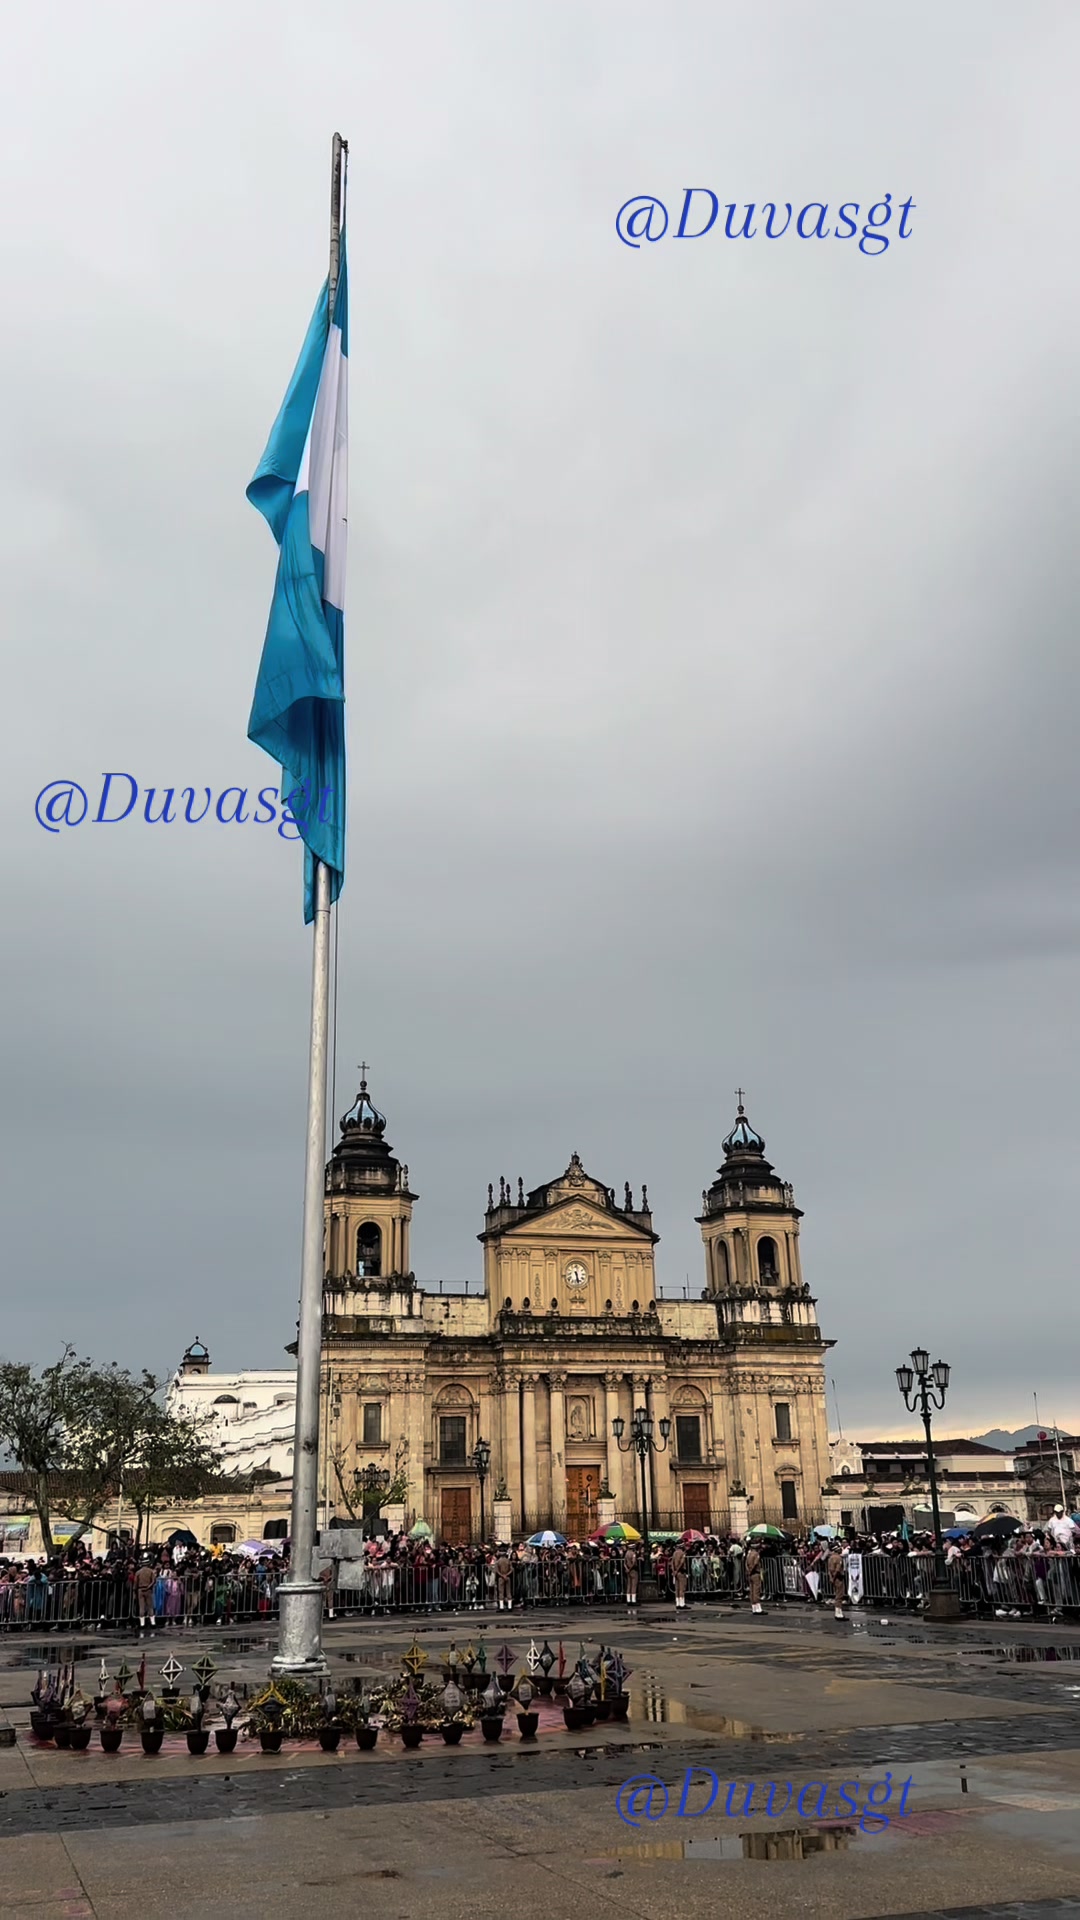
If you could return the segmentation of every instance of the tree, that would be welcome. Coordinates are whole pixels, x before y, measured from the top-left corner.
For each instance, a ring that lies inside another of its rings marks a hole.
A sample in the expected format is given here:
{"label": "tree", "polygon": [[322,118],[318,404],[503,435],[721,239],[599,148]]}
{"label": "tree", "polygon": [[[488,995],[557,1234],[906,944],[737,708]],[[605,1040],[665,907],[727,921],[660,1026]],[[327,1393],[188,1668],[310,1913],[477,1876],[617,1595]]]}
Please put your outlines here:
{"label": "tree", "polygon": [[397,1446],[392,1477],[386,1489],[366,1487],[364,1480],[365,1469],[354,1466],[347,1468],[344,1450],[339,1447],[330,1456],[342,1502],[352,1520],[359,1520],[362,1529],[370,1517],[376,1516],[384,1505],[405,1503],[410,1483],[407,1469],[408,1445],[403,1439]]}
{"label": "tree", "polygon": [[137,1540],[142,1541],[144,1527],[149,1538],[149,1522],[152,1511],[201,1497],[222,1471],[222,1457],[207,1436],[212,1423],[169,1414],[156,1402],[144,1410],[141,1428],[133,1443],[132,1455],[124,1471],[123,1490],[137,1512]]}
{"label": "tree", "polygon": [[113,1363],[98,1367],[68,1346],[56,1363],[37,1374],[25,1363],[0,1361],[0,1440],[31,1481],[31,1498],[39,1519],[46,1553],[53,1551],[51,1520],[59,1482],[67,1516],[84,1532],[124,1489],[144,1501],[139,1517],[155,1499],[194,1497],[220,1469],[220,1459],[192,1423],[171,1419],[159,1401],[163,1383],[145,1369],[137,1376]]}

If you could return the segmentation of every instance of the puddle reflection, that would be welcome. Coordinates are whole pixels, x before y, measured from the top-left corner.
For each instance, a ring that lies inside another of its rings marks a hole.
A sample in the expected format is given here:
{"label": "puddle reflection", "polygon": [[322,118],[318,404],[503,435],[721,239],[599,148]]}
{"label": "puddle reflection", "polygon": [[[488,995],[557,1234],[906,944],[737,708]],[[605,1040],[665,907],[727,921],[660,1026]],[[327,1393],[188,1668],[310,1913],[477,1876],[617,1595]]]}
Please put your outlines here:
{"label": "puddle reflection", "polygon": [[811,1859],[822,1854],[846,1850],[853,1843],[881,1837],[877,1835],[860,1836],[855,1825],[830,1825],[768,1831],[726,1834],[632,1845],[620,1848],[617,1853],[603,1856],[604,1861],[627,1859],[689,1861],[751,1860],[762,1861],[795,1861]]}
{"label": "puddle reflection", "polygon": [[801,1736],[794,1733],[770,1731],[756,1725],[726,1716],[715,1715],[684,1703],[669,1695],[653,1673],[641,1672],[631,1708],[632,1719],[658,1723],[679,1724],[736,1739],[770,1743],[796,1743]]}

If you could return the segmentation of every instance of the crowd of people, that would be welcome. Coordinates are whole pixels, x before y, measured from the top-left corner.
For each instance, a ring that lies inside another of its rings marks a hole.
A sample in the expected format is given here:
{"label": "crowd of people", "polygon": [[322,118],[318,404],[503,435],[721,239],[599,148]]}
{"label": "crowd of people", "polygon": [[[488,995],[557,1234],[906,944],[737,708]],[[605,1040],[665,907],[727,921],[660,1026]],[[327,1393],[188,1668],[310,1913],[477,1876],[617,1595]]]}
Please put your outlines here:
{"label": "crowd of people", "polygon": [[[933,1537],[924,1533],[865,1534],[849,1528],[830,1537],[823,1528],[797,1536],[687,1534],[680,1539],[457,1545],[403,1533],[365,1543],[361,1559],[326,1559],[320,1571],[328,1613],[464,1612],[525,1610],[540,1606],[638,1605],[643,1590],[682,1607],[700,1599],[746,1600],[757,1613],[767,1604],[800,1601],[835,1608],[882,1602],[915,1610],[926,1604],[935,1565]],[[128,1625],[143,1634],[168,1626],[221,1625],[271,1614],[289,1561],[286,1542],[251,1543],[245,1551],[192,1544],[189,1536],[145,1551],[125,1540],[96,1557],[82,1540],[50,1555],[0,1562],[0,1628]],[[943,1541],[945,1570],[969,1608],[999,1616],[1044,1610],[1052,1617],[1080,1608],[1080,1531],[1059,1507],[1047,1523],[1018,1530],[956,1536]]]}

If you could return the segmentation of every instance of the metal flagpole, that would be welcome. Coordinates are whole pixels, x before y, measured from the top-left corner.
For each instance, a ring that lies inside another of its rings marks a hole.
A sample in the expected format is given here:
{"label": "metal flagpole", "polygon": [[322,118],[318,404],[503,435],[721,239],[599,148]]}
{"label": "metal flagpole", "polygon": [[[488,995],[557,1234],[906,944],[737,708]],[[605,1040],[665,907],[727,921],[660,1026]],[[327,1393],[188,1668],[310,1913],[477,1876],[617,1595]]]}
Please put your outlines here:
{"label": "metal flagpole", "polygon": [[[308,1099],[300,1302],[297,1349],[297,1388],[292,1490],[290,1568],[279,1590],[279,1639],[272,1670],[279,1673],[322,1673],[327,1670],[321,1642],[323,1589],[311,1574],[317,1515],[319,1460],[319,1416],[324,1265],[324,1199],[331,931],[330,872],[323,861],[314,861],[314,919]],[[336,132],[333,139],[328,324],[332,319],[339,269],[345,181],[345,143]]]}

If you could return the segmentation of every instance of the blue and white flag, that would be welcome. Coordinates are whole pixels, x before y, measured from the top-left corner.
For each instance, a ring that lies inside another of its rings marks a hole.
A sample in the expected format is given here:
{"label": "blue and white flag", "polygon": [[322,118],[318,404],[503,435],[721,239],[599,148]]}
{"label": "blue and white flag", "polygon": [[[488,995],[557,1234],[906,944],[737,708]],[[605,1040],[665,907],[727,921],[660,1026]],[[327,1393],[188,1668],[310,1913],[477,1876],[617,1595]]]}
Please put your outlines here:
{"label": "blue and white flag", "polygon": [[268,522],[280,549],[277,577],[247,734],[283,767],[282,791],[305,842],[305,922],[314,917],[314,861],[319,858],[330,868],[331,900],[336,900],[343,884],[345,827],[344,630],[347,512],[347,281],[344,232],[332,321],[329,316],[329,281],[323,285],[292,379],[247,496]]}

